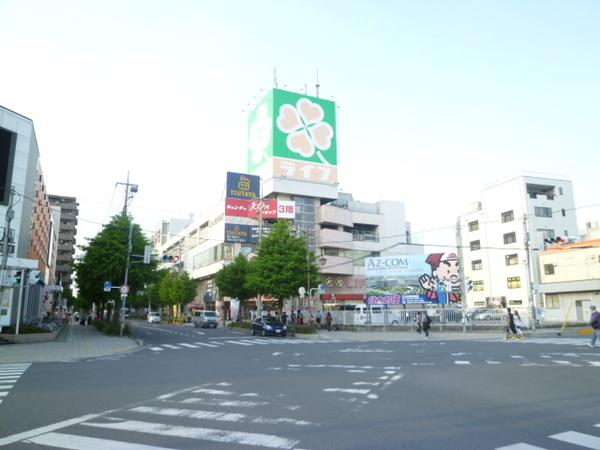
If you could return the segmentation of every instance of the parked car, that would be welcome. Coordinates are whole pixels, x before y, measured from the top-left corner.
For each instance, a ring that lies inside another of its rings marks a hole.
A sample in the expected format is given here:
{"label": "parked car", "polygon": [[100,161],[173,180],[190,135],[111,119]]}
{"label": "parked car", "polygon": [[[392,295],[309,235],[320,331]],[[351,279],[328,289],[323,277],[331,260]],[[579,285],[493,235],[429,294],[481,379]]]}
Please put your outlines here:
{"label": "parked car", "polygon": [[480,312],[475,314],[475,316],[474,316],[476,320],[490,320],[494,318],[494,313],[493,315],[491,311],[482,311]]}
{"label": "parked car", "polygon": [[217,328],[218,324],[218,317],[215,311],[194,311],[193,318],[194,326],[197,327],[207,328],[212,327]]}
{"label": "parked car", "polygon": [[159,313],[157,312],[149,312],[147,316],[147,322],[150,323],[156,323],[160,324],[161,322],[161,318]]}
{"label": "parked car", "polygon": [[282,323],[278,318],[274,317],[258,317],[252,322],[251,327],[251,334],[254,335],[258,334],[264,336],[272,335],[275,336],[286,336],[287,332],[287,326]]}

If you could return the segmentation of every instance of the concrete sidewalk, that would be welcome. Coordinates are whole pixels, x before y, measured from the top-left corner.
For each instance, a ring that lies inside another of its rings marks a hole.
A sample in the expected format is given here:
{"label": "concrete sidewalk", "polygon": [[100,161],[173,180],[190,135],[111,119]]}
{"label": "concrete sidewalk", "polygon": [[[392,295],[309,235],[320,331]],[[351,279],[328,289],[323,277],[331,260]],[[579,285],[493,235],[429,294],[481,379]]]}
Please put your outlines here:
{"label": "concrete sidewalk", "polygon": [[[433,329],[429,339],[415,331],[335,331],[319,330],[317,334],[307,335],[297,335],[299,337],[328,340],[334,340],[338,339],[364,342],[381,341],[424,341],[428,340],[443,341],[479,341],[483,340],[492,341],[503,341],[505,337],[505,333],[500,330],[480,332],[470,332],[462,333],[462,331],[450,332],[441,332]],[[557,336],[558,329],[545,328],[534,331],[524,330],[524,337],[542,337]]]}
{"label": "concrete sidewalk", "polygon": [[108,356],[132,351],[138,348],[137,342],[129,337],[120,337],[106,336],[97,330],[95,326],[84,326],[77,324],[69,324],[62,330],[55,341],[48,342],[9,344],[0,346],[0,364],[11,363],[39,362],[74,361],[86,358]]}

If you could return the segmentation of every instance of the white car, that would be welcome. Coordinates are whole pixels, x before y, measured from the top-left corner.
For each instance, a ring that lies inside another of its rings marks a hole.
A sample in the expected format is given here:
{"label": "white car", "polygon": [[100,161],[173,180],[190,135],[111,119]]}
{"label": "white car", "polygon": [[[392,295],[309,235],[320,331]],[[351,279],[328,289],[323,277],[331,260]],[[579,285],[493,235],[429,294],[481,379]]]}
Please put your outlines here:
{"label": "white car", "polygon": [[160,314],[157,312],[149,312],[147,318],[147,322],[150,323],[156,323],[160,324],[161,322]]}

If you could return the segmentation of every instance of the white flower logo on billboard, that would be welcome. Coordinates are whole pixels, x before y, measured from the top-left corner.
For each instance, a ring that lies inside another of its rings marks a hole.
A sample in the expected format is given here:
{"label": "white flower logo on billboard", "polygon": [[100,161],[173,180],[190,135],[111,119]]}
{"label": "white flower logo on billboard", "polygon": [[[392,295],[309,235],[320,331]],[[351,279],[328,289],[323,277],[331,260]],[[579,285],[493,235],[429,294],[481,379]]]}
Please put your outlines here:
{"label": "white flower logo on billboard", "polygon": [[334,133],[333,128],[327,123],[323,121],[324,117],[324,112],[322,108],[319,104],[313,102],[306,98],[301,98],[297,103],[295,107],[290,104],[285,104],[280,107],[279,114],[277,121],[277,127],[283,132],[287,134],[286,142],[287,146],[292,152],[297,153],[305,158],[310,158],[316,153],[320,160],[325,164],[329,164],[324,157],[321,152],[328,150],[331,146]]}
{"label": "white flower logo on billboard", "polygon": [[271,141],[272,125],[272,121],[268,111],[267,105],[263,104],[259,106],[254,122],[251,125],[249,136],[249,147],[251,155],[251,162],[256,165],[261,163],[266,158],[265,151]]}

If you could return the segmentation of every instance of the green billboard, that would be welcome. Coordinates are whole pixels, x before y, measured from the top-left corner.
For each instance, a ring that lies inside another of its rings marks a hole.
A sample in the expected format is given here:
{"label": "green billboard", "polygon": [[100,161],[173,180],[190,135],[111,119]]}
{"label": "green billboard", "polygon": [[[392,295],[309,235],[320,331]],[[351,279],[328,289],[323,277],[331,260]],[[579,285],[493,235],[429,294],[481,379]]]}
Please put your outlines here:
{"label": "green billboard", "polygon": [[248,172],[253,173],[265,163],[270,163],[272,158],[311,163],[333,167],[337,166],[336,123],[335,117],[336,107],[333,101],[273,88],[249,116],[248,167]]}

